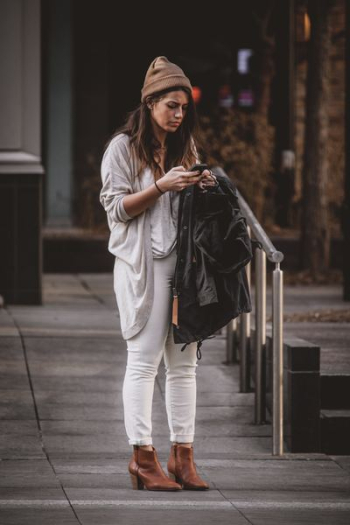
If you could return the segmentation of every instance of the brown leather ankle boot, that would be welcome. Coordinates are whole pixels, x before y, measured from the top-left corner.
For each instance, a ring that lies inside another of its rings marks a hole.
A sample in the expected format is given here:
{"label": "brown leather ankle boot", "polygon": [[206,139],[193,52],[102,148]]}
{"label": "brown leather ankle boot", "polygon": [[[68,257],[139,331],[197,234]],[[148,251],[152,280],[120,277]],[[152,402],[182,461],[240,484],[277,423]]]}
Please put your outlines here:
{"label": "brown leather ankle boot", "polygon": [[171,447],[170,455],[167,466],[169,475],[170,478],[182,485],[183,489],[194,490],[204,490],[209,489],[209,485],[205,481],[201,479],[197,473],[193,455],[193,446],[189,447],[182,446],[179,444],[173,444]]}
{"label": "brown leather ankle boot", "polygon": [[170,479],[165,473],[158,459],[155,448],[152,445],[152,450],[148,450],[141,448],[137,445],[133,445],[133,454],[128,466],[128,468],[131,478],[133,489],[143,489],[145,486],[147,490],[155,490],[174,491],[182,489],[181,485]]}

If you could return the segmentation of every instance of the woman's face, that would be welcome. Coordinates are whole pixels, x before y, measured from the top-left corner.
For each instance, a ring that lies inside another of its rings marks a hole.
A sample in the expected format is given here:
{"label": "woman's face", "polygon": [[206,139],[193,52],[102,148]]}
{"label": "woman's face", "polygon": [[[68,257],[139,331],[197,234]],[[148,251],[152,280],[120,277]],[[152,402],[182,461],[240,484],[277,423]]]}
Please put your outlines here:
{"label": "woman's face", "polygon": [[152,119],[162,129],[167,132],[175,132],[182,122],[185,117],[188,106],[189,96],[184,91],[181,90],[169,92],[158,101],[153,103],[153,106],[147,105],[150,109]]}

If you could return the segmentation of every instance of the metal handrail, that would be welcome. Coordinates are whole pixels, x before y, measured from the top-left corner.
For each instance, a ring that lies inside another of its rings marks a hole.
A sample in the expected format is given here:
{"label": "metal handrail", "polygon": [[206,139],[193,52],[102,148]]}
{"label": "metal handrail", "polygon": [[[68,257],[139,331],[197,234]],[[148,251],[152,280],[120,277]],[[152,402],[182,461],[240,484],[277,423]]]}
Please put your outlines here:
{"label": "metal handrail", "polygon": [[[284,258],[284,254],[276,249],[249,206],[237,189],[239,205],[242,213],[246,219],[249,235],[253,234],[255,239],[261,243],[262,248],[256,247],[254,251],[255,263],[255,343],[254,347],[255,355],[255,424],[265,423],[266,403],[265,395],[266,341],[266,256],[275,265],[272,281],[272,340],[273,350],[272,355],[273,363],[272,400],[273,455],[283,455],[283,272],[280,268],[280,264]],[[239,351],[240,373],[240,392],[248,392],[250,380],[250,313],[242,313],[239,318],[231,321],[227,326],[227,362],[238,361],[237,350]],[[251,262],[245,266],[249,287],[251,289]],[[228,177],[224,170],[217,165],[213,170],[220,175]],[[237,338],[237,320],[239,320],[239,328],[240,336]]]}

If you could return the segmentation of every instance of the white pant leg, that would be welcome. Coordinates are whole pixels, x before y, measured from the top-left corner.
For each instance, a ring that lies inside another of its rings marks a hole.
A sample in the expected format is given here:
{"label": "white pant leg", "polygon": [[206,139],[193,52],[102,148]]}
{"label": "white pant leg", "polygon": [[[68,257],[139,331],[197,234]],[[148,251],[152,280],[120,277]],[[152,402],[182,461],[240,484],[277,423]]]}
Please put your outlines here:
{"label": "white pant leg", "polygon": [[128,357],[123,387],[124,421],[130,445],[143,445],[152,444],[152,426],[151,417],[155,378],[158,372],[159,365],[164,354],[165,344],[171,323],[172,295],[172,280],[174,273],[176,261],[176,250],[174,249],[166,258],[153,258],[154,268],[154,299],[149,319],[141,331],[127,341]]}
{"label": "white pant leg", "polygon": [[167,414],[170,431],[170,441],[182,443],[193,442],[195,431],[196,401],[196,385],[197,351],[197,343],[195,342],[187,345],[182,352],[183,343],[177,344],[174,343],[173,332],[172,327],[170,327],[165,349],[164,360],[166,375],[165,393]]}

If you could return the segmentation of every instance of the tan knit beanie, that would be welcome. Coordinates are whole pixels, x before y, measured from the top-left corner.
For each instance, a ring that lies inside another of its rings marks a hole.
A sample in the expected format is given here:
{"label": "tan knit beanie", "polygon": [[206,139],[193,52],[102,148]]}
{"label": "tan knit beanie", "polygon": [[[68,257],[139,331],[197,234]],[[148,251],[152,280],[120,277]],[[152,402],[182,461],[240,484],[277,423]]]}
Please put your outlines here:
{"label": "tan knit beanie", "polygon": [[170,87],[175,87],[179,86],[186,87],[192,90],[192,87],[189,79],[185,75],[182,69],[175,64],[170,62],[165,56],[159,56],[154,59],[149,67],[145,77],[144,84],[141,93],[141,103],[145,100],[146,96]]}

